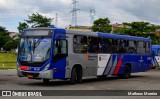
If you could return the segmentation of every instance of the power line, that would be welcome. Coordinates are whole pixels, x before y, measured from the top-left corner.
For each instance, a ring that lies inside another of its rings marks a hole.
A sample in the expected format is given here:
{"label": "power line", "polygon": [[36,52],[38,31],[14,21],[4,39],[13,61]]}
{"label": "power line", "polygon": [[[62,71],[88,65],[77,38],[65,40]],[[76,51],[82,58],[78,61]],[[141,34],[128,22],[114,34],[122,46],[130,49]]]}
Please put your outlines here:
{"label": "power line", "polygon": [[55,26],[58,27],[58,14],[56,12],[55,22]]}
{"label": "power line", "polygon": [[78,1],[74,0],[72,0],[72,10],[69,12],[73,14],[72,15],[71,25],[76,26],[77,26],[77,11],[81,10],[77,8],[77,5]]}
{"label": "power line", "polygon": [[[131,20],[131,21],[135,20],[133,21],[138,21],[136,20],[141,21],[141,20],[144,21],[144,20],[147,21],[154,22],[156,19],[158,22],[159,18],[159,17],[154,16],[138,15],[134,15],[130,13],[127,13],[127,14],[123,12],[119,13],[120,14],[116,13],[118,14],[114,13],[110,13],[109,15],[110,19],[111,17],[115,19],[116,22],[116,17],[120,19],[122,20],[120,21],[125,21],[126,19],[127,18]],[[15,18],[13,17],[9,18],[5,18],[10,16],[5,16],[4,19],[1,15],[0,20],[3,22],[7,22],[16,21],[24,19],[24,17]],[[98,8],[98,12],[96,7],[96,14],[97,12],[99,16],[100,15],[101,18],[103,15],[103,18],[105,14],[106,18],[108,16],[106,16],[108,11],[107,11],[103,9]],[[52,7],[54,8],[49,7],[47,8],[42,9],[40,10],[54,9],[58,9],[62,11],[57,12],[61,14],[62,12],[66,10],[67,9],[58,8]],[[58,18],[64,19],[63,20],[67,18],[68,21],[69,19],[68,20],[69,16],[68,14],[68,16],[64,15],[60,16],[62,15],[58,15]],[[85,19],[87,16],[85,14],[81,13],[81,14],[77,16],[81,16],[81,20]],[[9,9],[12,10],[15,14],[16,12],[17,11],[25,11],[23,10],[14,9]],[[81,10],[84,12],[88,12],[88,10],[83,8]],[[1,14],[1,9],[0,12]],[[23,19],[20,19],[21,18]],[[58,25],[58,22],[57,23]]]}
{"label": "power line", "polygon": [[92,25],[95,18],[96,12],[94,8],[92,9],[90,9],[90,19],[91,25]]}
{"label": "power line", "polygon": [[[23,12],[31,12],[29,11],[33,9],[23,9],[25,10],[21,9],[0,9],[0,13],[10,13]],[[68,7],[63,6],[59,6],[61,7],[60,9],[56,7],[46,7],[42,9],[38,9],[39,11],[50,10],[63,10],[64,11],[64,9],[62,9],[62,7],[65,7],[65,9]],[[137,16],[135,17],[139,16],[138,17],[148,18],[153,19],[158,18],[160,17],[151,16],[143,15],[139,15],[135,14],[137,15],[129,14],[123,13],[125,14],[121,13],[124,15],[126,15]],[[98,8],[98,11],[96,11],[100,14],[104,14],[103,15],[106,13],[103,13],[107,11],[106,10]],[[82,7],[82,11],[86,11],[88,10],[83,8]],[[113,16],[117,16],[118,15],[113,14],[115,15],[111,15]],[[118,16],[120,17],[125,17],[123,16]],[[97,8],[96,7],[96,9],[97,9]],[[83,10],[83,9],[84,9],[85,10]]]}

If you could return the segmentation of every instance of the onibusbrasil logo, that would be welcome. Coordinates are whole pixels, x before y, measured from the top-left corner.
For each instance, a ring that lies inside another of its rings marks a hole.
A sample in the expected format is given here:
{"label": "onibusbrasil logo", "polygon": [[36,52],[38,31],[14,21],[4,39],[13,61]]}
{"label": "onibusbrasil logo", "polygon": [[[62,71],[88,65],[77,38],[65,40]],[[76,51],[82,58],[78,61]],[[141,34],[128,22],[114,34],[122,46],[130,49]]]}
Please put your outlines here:
{"label": "onibusbrasil logo", "polygon": [[42,96],[42,92],[38,91],[2,91],[2,95],[0,96]]}

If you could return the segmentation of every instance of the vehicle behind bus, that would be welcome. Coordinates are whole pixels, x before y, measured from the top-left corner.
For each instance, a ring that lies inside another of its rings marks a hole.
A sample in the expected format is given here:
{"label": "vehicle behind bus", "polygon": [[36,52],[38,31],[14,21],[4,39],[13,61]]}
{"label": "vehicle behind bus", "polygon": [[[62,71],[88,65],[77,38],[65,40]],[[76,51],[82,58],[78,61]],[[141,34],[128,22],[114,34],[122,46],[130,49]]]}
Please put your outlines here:
{"label": "vehicle behind bus", "polygon": [[96,76],[99,77],[105,77],[108,75],[117,75],[123,78],[130,78],[131,73],[142,72],[151,69],[151,42],[150,38],[146,38],[124,35],[113,34],[97,32],[81,31],[68,30],[55,28],[34,28],[32,29],[26,29],[21,35],[18,53],[17,62],[17,73],[19,77],[27,77],[30,79],[43,79],[43,82],[46,83],[53,79],[69,79],[72,85],[78,82],[82,82],[82,77]]}
{"label": "vehicle behind bus", "polygon": [[151,50],[152,48],[152,68],[154,69],[156,67],[160,66],[160,45],[152,45]]}

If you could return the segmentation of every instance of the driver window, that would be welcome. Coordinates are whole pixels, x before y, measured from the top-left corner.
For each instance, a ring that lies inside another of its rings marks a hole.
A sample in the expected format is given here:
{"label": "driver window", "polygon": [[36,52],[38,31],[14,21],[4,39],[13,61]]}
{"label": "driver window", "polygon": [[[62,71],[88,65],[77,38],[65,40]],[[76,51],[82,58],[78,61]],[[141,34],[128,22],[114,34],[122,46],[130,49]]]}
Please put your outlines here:
{"label": "driver window", "polygon": [[54,51],[54,55],[61,54],[67,54],[67,41],[65,40],[55,40],[54,44],[55,46]]}

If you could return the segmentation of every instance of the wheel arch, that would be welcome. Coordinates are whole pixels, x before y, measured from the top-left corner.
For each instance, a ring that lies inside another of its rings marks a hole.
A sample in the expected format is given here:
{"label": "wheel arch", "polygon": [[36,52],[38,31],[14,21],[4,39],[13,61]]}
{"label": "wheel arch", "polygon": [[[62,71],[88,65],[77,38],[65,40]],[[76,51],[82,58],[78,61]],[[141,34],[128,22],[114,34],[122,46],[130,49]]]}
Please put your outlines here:
{"label": "wheel arch", "polygon": [[125,67],[128,66],[129,66],[129,67],[132,71],[132,67],[131,63],[127,63],[124,65],[124,69],[125,71]]}
{"label": "wheel arch", "polygon": [[[71,69],[72,72],[73,67],[74,68],[76,68],[76,70],[81,70],[82,72],[82,76],[83,74],[83,69],[81,64],[74,64]],[[71,76],[71,72],[70,73]]]}

